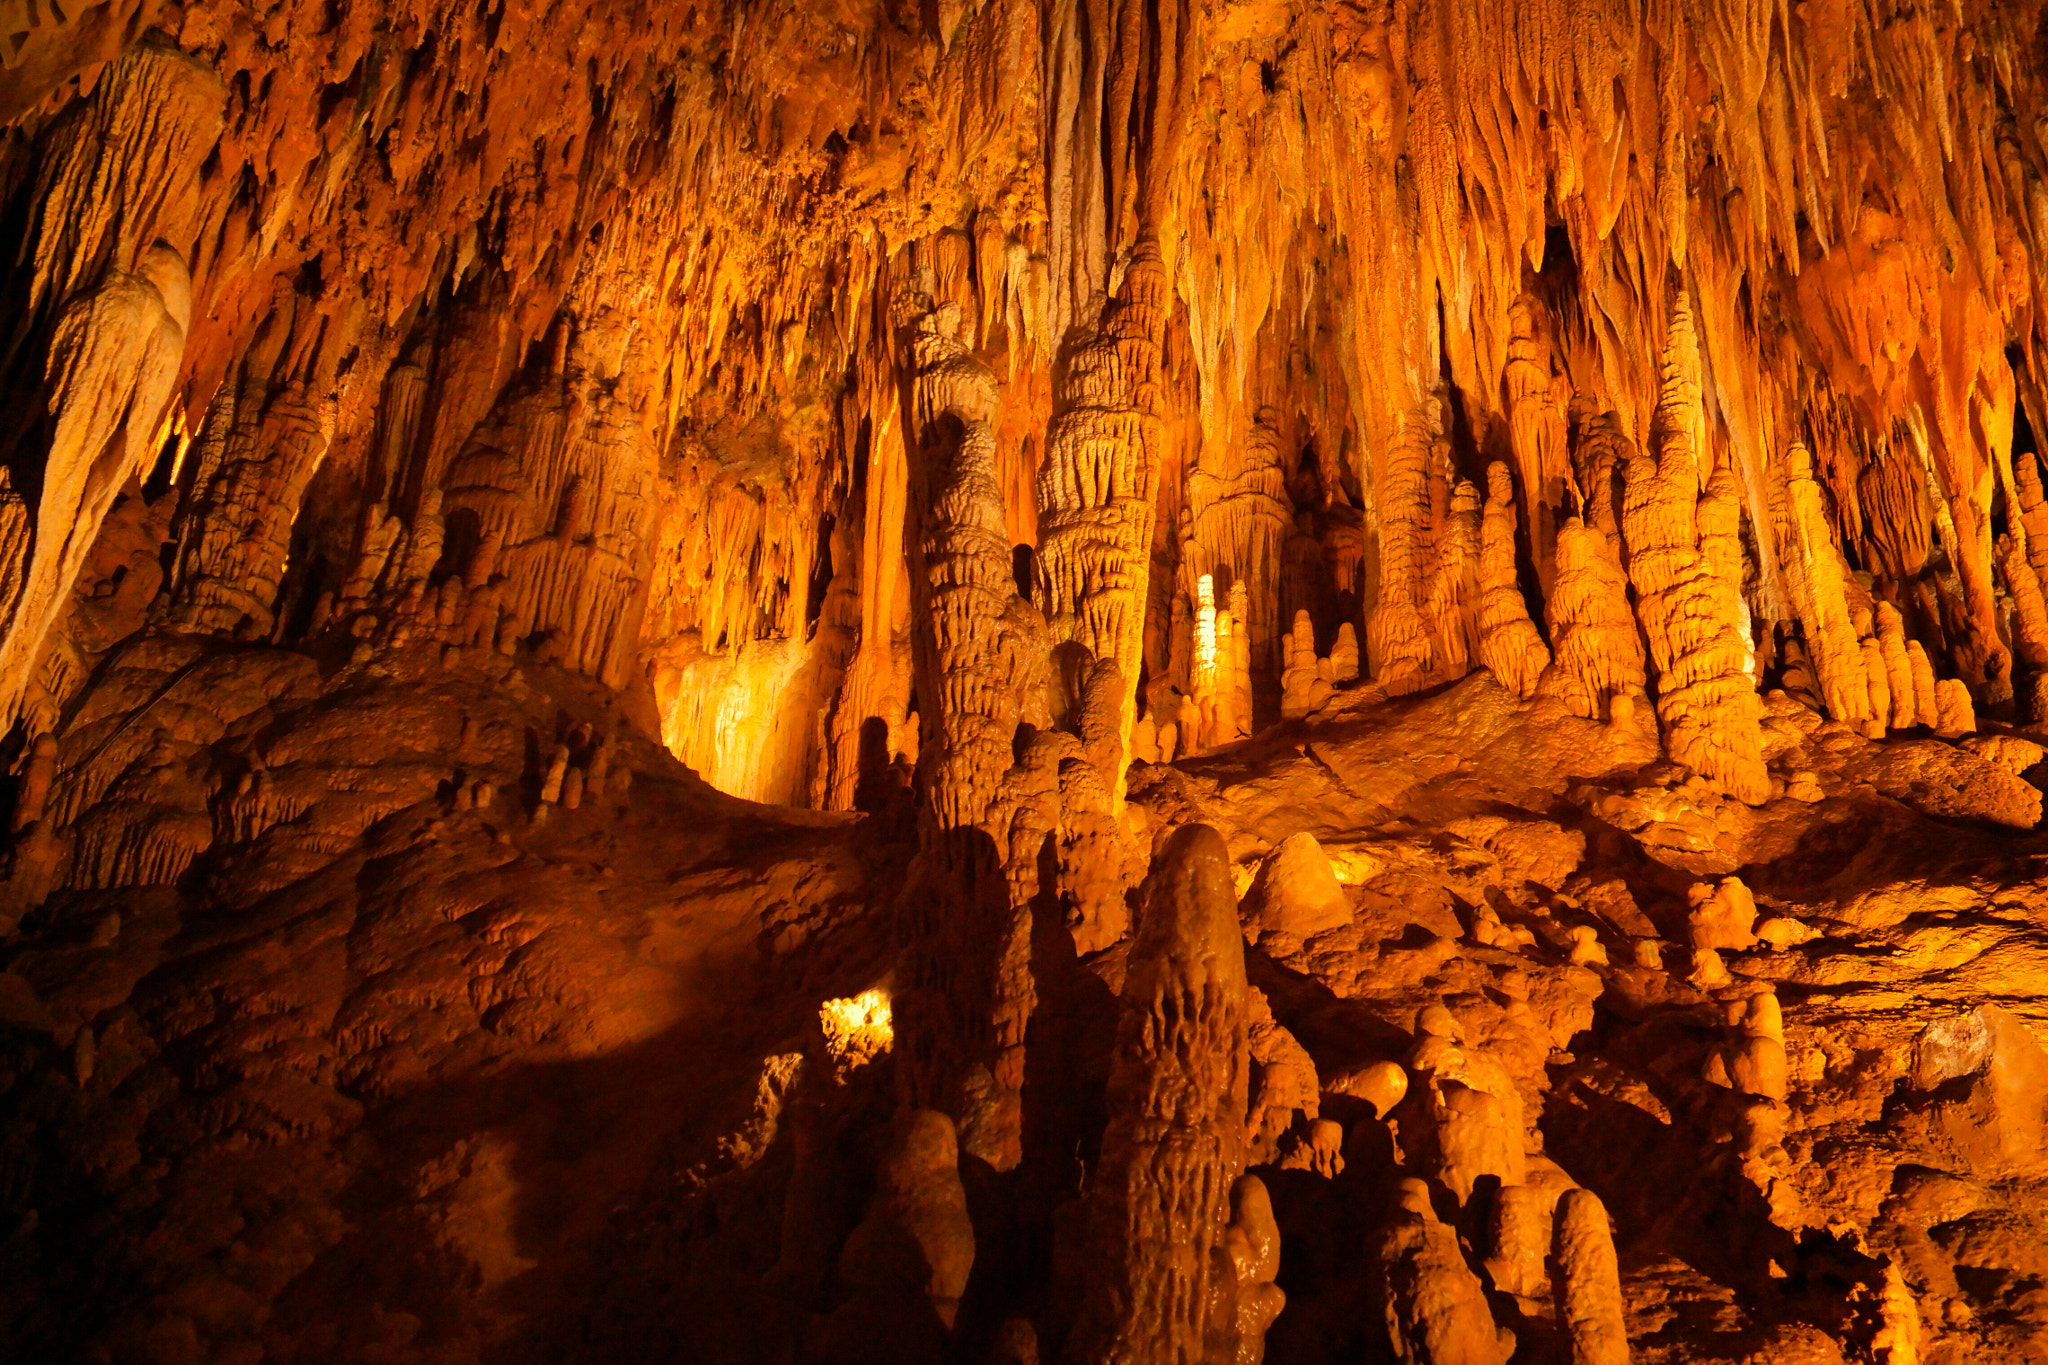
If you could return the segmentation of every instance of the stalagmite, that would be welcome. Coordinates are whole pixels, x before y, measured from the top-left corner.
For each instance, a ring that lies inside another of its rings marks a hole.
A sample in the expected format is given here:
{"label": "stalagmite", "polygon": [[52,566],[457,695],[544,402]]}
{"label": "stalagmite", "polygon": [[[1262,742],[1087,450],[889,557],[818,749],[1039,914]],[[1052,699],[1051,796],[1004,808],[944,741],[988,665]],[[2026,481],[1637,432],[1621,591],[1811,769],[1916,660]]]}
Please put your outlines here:
{"label": "stalagmite", "polygon": [[1935,719],[1933,727],[1937,735],[1946,738],[1955,738],[1974,733],[1977,729],[1973,703],[1967,687],[1961,680],[1952,678],[1939,680],[1935,685]]}
{"label": "stalagmite", "polygon": [[1254,421],[1248,439],[1217,456],[1204,446],[1199,464],[1187,474],[1189,544],[1196,573],[1208,573],[1228,565],[1234,582],[1258,586],[1238,624],[1249,644],[1254,667],[1264,672],[1280,662],[1275,646],[1280,635],[1275,610],[1282,549],[1294,522],[1280,465],[1279,437],[1270,425]]}
{"label": "stalagmite", "polygon": [[1109,1080],[1109,1119],[1087,1200],[1076,1319],[1062,1358],[1077,1365],[1105,1362],[1196,1361],[1204,1358],[1214,1251],[1225,1244],[1231,1187],[1240,1172],[1248,1081],[1243,953],[1226,847],[1213,829],[1189,825],[1170,837],[1150,882],[1123,990]]}
{"label": "stalagmite", "polygon": [[1284,839],[1262,861],[1242,906],[1247,935],[1255,937],[1260,932],[1278,932],[1302,939],[1351,923],[1352,910],[1327,856],[1312,834],[1301,832]]}
{"label": "stalagmite", "polygon": [[1572,1365],[1627,1365],[1631,1359],[1618,1266],[1607,1211],[1597,1196],[1585,1189],[1570,1189],[1559,1200],[1556,1216],[1556,1259],[1559,1269],[1559,1313],[1570,1338]]}
{"label": "stalagmite", "polygon": [[1515,518],[1512,481],[1507,465],[1497,462],[1488,468],[1489,492],[1485,513],[1480,569],[1482,592],[1479,625],[1479,656],[1503,687],[1520,698],[1532,695],[1541,676],[1550,663],[1550,653],[1531,620],[1519,582],[1515,559]]}
{"label": "stalagmite", "polygon": [[1512,444],[1528,527],[1531,556],[1537,568],[1542,597],[1549,602],[1559,569],[1557,545],[1566,491],[1574,481],[1567,451],[1567,424],[1552,387],[1549,347],[1539,332],[1535,301],[1525,294],[1510,308],[1510,332],[1504,378]]}
{"label": "stalagmite", "polygon": [[1783,558],[1793,572],[1801,619],[1828,711],[1833,718],[1858,727],[1872,715],[1870,686],[1864,672],[1862,647],[1850,617],[1846,597],[1845,572],[1827,524],[1819,487],[1813,478],[1810,457],[1804,445],[1793,443],[1786,453],[1786,484],[1790,513],[1792,541]]}
{"label": "stalagmite", "polygon": [[[1096,336],[1072,355],[1037,488],[1042,539],[1036,562],[1046,616],[1057,639],[1076,639],[1100,658],[1111,660],[1132,689],[1139,672],[1162,435],[1157,403],[1160,339],[1165,327],[1170,285],[1156,242],[1145,241],[1126,266],[1122,291],[1106,308]],[[1127,699],[1123,727],[1134,717]]]}
{"label": "stalagmite", "polygon": [[1194,713],[1190,722],[1183,724],[1183,752],[1200,754],[1236,732],[1230,710],[1236,694],[1229,681],[1230,652],[1216,606],[1214,577],[1204,574],[1198,581],[1190,687]]}
{"label": "stalagmite", "polygon": [[1228,619],[1219,618],[1218,649],[1229,697],[1230,734],[1222,738],[1229,742],[1249,737],[1256,728],[1252,674],[1252,645],[1247,586],[1240,578],[1231,585]]}
{"label": "stalagmite", "polygon": [[1360,676],[1360,656],[1356,632],[1351,622],[1347,621],[1340,624],[1330,657],[1331,681],[1340,686],[1356,682]]}
{"label": "stalagmite", "polygon": [[[1268,999],[1254,987],[1247,992],[1247,1048],[1253,1064],[1253,1076],[1246,1131],[1246,1163],[1263,1165],[1281,1152],[1285,1138],[1306,1122],[1312,1138],[1318,1119],[1321,1098],[1315,1065],[1307,1050],[1273,1017]],[[1315,1157],[1311,1143],[1293,1143],[1282,1164],[1313,1164]]]}
{"label": "stalagmite", "polygon": [[541,783],[540,798],[543,803],[552,804],[560,801],[571,759],[571,752],[568,744],[556,744]]}
{"label": "stalagmite", "polygon": [[1282,673],[1281,712],[1283,719],[1297,719],[1310,714],[1326,703],[1334,690],[1334,666],[1332,660],[1318,657],[1315,651],[1314,630],[1307,612],[1301,611],[1296,613],[1292,629],[1283,639],[1285,663]]}
{"label": "stalagmite", "polygon": [[1432,627],[1423,610],[1425,586],[1423,571],[1428,494],[1428,463],[1436,427],[1432,406],[1405,418],[1399,438],[1389,455],[1385,477],[1387,512],[1381,528],[1380,594],[1366,622],[1369,657],[1374,679],[1392,697],[1418,691],[1433,681],[1441,665]]}
{"label": "stalagmite", "polygon": [[0,39],[0,752],[11,822],[0,854],[0,1360],[688,1360],[693,1365],[1198,1365],[1531,1359],[1659,1359],[2011,1361],[2048,1339],[2046,1057],[2005,1015],[2048,994],[2048,885],[2031,865],[2047,699],[2048,43],[2034,5],[934,0],[927,5],[7,2]]}
{"label": "stalagmite", "polygon": [[1012,742],[1020,717],[1013,679],[1018,669],[1003,622],[1016,591],[1000,490],[995,479],[995,441],[989,424],[999,403],[994,375],[974,361],[958,338],[958,307],[948,303],[918,322],[916,350],[916,413],[912,489],[923,520],[918,556],[922,572],[913,580],[920,697],[927,698],[919,762],[931,773],[925,787],[940,830],[982,826],[1000,780],[1012,762]]}
{"label": "stalagmite", "polygon": [[1580,430],[1572,451],[1576,475],[1584,500],[1582,518],[1589,527],[1602,533],[1610,551],[1617,549],[1622,531],[1616,499],[1616,482],[1624,477],[1635,452],[1617,413],[1599,411],[1589,404],[1582,411],[1575,400]]}
{"label": "stalagmite", "polygon": [[1897,608],[1889,602],[1879,602],[1875,609],[1877,633],[1891,700],[1890,728],[1897,730],[1907,729],[1919,723],[1919,705],[1915,670],[1904,634],[1902,618]]}
{"label": "stalagmite", "polygon": [[1786,1058],[1781,1010],[1774,991],[1766,991],[1729,1007],[1731,1026],[1736,1035],[1728,1061],[1728,1074],[1735,1090],[1781,1103],[1787,1096]]}
{"label": "stalagmite", "polygon": [[55,735],[46,732],[37,736],[29,746],[23,765],[11,823],[13,831],[18,833],[42,820],[55,774],[58,745]]}
{"label": "stalagmite", "polygon": [[1426,1184],[1409,1177],[1400,1182],[1399,1207],[1376,1252],[1379,1270],[1384,1279],[1387,1329],[1396,1359],[1407,1365],[1505,1365],[1515,1350],[1515,1336],[1493,1320],[1481,1283],[1466,1262],[1455,1230],[1436,1219]]}
{"label": "stalagmite", "polygon": [[1918,640],[1909,640],[1904,644],[1909,663],[1911,683],[1910,693],[1914,702],[1915,722],[1931,729],[1938,729],[1942,721],[1939,695],[1932,665],[1924,649]]}
{"label": "stalagmite", "polygon": [[1549,601],[1557,670],[1565,685],[1565,694],[1573,712],[1590,719],[1605,719],[1615,698],[1642,696],[1646,683],[1642,643],[1627,598],[1627,580],[1603,532],[1574,516],[1566,520],[1557,537],[1557,579]]}
{"label": "stalagmite", "polygon": [[1408,1087],[1407,1072],[1397,1063],[1382,1059],[1358,1070],[1331,1078],[1328,1087],[1332,1092],[1354,1096],[1371,1104],[1377,1117],[1386,1118],[1406,1095]]}
{"label": "stalagmite", "polygon": [[1459,480],[1451,490],[1446,521],[1437,545],[1437,557],[1427,596],[1428,620],[1441,656],[1438,673],[1445,678],[1462,677],[1481,656],[1480,621],[1484,600],[1481,575],[1481,498],[1470,480]]}
{"label": "stalagmite", "polygon": [[1491,1253],[1484,1264],[1495,1290],[1530,1300],[1541,1294],[1547,1279],[1544,1263],[1548,1238],[1544,1191],[1529,1185],[1502,1186],[1496,1195],[1490,1221]]}
{"label": "stalagmite", "polygon": [[975,1257],[974,1232],[958,1167],[958,1154],[953,1125],[945,1115],[927,1110],[910,1112],[902,1119],[897,1143],[881,1165],[872,1218],[889,1221],[914,1241],[930,1274],[926,1290],[942,1324],[953,1327]]}
{"label": "stalagmite", "polygon": [[1505,1186],[1523,1184],[1527,1174],[1522,1095],[1498,1060],[1467,1044],[1463,1028],[1442,1004],[1426,1006],[1418,1012],[1408,1070],[1425,1090],[1436,1130],[1437,1172],[1442,1184],[1464,1202],[1489,1175]]}
{"label": "stalagmite", "polygon": [[1761,758],[1757,694],[1744,669],[1746,650],[1737,621],[1738,601],[1701,552],[1697,515],[1701,484],[1699,466],[1699,358],[1689,301],[1682,291],[1672,313],[1650,451],[1630,460],[1624,516],[1630,571],[1656,677],[1657,708],[1670,756],[1749,804],[1760,804],[1768,797],[1768,778]]}
{"label": "stalagmite", "polygon": [[1870,717],[1862,730],[1866,738],[1882,739],[1892,723],[1894,713],[1890,677],[1881,641],[1876,636],[1866,635],[1860,641]]}
{"label": "stalagmite", "polygon": [[2016,652],[2021,662],[2037,671],[2048,667],[2048,598],[2044,598],[2040,578],[2011,536],[2002,536],[1997,543],[1998,562],[2006,580],[2013,605],[2012,620]]}
{"label": "stalagmite", "polygon": [[1688,924],[1692,945],[1697,949],[1746,949],[1755,943],[1754,928],[1757,912],[1753,895],[1739,877],[1729,876],[1714,887],[1698,882],[1689,891],[1691,907]]}
{"label": "stalagmite", "polygon": [[236,392],[209,411],[208,427],[222,422],[220,459],[198,492],[180,543],[173,579],[171,619],[196,630],[247,636],[269,634],[289,556],[291,529],[306,490],[328,449],[331,413],[299,380],[273,390],[265,378],[244,376]]}
{"label": "stalagmite", "polygon": [[1233,1310],[1229,1326],[1235,1337],[1231,1365],[1262,1365],[1265,1333],[1286,1305],[1286,1294],[1275,1284],[1280,1264],[1280,1234],[1265,1185],[1257,1176],[1245,1175],[1238,1177],[1231,1190],[1232,1217],[1225,1233],[1225,1249],[1235,1277]]}

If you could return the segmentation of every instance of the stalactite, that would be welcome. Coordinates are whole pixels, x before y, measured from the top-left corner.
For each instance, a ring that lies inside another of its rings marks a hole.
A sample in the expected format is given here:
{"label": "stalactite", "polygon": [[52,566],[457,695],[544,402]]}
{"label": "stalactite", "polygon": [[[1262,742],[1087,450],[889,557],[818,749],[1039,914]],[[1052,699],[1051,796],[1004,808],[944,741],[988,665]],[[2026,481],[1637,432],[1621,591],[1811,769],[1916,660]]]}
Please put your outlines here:
{"label": "stalactite", "polygon": [[191,311],[190,285],[183,261],[169,248],[153,247],[144,252],[134,275],[112,269],[96,286],[66,302],[58,319],[46,369],[56,423],[44,469],[32,547],[10,558],[6,572],[22,582],[0,648],[0,720],[8,719],[19,705],[28,672],[75,581],[116,494],[155,455],[158,425],[175,386]]}
{"label": "stalactite", "polygon": [[[0,32],[0,393],[0,747],[18,783],[0,878],[8,1291],[0,1351],[62,1359],[610,1355],[658,1339],[684,1360],[1106,1361],[1256,1365],[1282,1304],[1279,1230],[1307,1227],[1273,1354],[1493,1362],[1519,1355],[1625,1361],[1627,1309],[1667,1355],[2004,1359],[2027,1347],[2038,1059],[1973,1007],[2026,993],[2019,950],[1969,957],[1992,830],[2037,820],[2036,745],[2005,732],[2010,642],[2033,723],[2048,713],[2048,495],[2019,428],[2044,433],[2044,47],[2032,13],[1987,6],[1119,3],[937,0],[921,7],[212,5],[9,5]],[[589,1237],[591,1218],[642,1186],[661,1195],[653,1294],[641,1238]],[[1704,874],[1685,965],[1660,966],[1673,909],[1633,898]],[[646,1086],[631,1123],[589,1125],[574,1092]],[[1643,1260],[1623,1287],[1605,1207],[1562,1173],[1597,1180]],[[1811,1237],[1825,1191],[1864,1195],[1854,1234]],[[2032,906],[2019,876],[1990,916],[2023,948]],[[1856,993],[1762,986],[1849,977],[1898,1009],[1855,1017]],[[1756,912],[1730,865],[1828,929]],[[510,1206],[538,1169],[566,1220]],[[1944,909],[1892,925],[1884,906],[1930,886]],[[1653,688],[1667,764],[1632,717]],[[114,1213],[71,1227],[83,1192]]]}

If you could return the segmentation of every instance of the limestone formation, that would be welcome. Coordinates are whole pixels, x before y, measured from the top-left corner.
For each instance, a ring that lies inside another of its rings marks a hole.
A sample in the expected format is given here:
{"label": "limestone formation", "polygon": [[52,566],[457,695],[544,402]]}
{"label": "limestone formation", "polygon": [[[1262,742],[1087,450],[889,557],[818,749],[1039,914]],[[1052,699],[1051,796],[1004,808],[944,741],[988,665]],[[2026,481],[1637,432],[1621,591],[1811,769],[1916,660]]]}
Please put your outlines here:
{"label": "limestone formation", "polygon": [[34,542],[25,566],[10,565],[20,584],[0,645],[0,719],[11,719],[18,708],[38,651],[62,608],[117,493],[155,454],[160,422],[176,385],[192,305],[191,288],[184,263],[174,251],[157,245],[143,253],[133,275],[119,268],[63,306],[51,341],[46,371],[55,423],[42,473]]}
{"label": "limestone formation", "polygon": [[1550,660],[1550,653],[1531,621],[1518,579],[1515,554],[1516,522],[1511,478],[1506,465],[1496,462],[1488,468],[1489,491],[1485,510],[1480,565],[1482,593],[1479,617],[1479,658],[1504,688],[1521,698],[1531,695]]}
{"label": "limestone formation", "polygon": [[1608,719],[1616,699],[1642,696],[1645,684],[1643,647],[1627,597],[1627,579],[1604,532],[1575,516],[1566,520],[1557,534],[1557,577],[1548,602],[1556,653],[1554,663],[1574,712],[1589,719]]}
{"label": "limestone formation", "polygon": [[1699,516],[1702,483],[1699,351],[1689,300],[1682,292],[1672,310],[1649,454],[1636,454],[1629,463],[1624,518],[1631,574],[1655,676],[1657,709],[1671,755],[1743,801],[1759,805],[1769,793],[1760,753],[1756,692],[1744,670],[1746,643],[1740,635],[1739,598],[1704,553]]}
{"label": "limestone formation", "polygon": [[1377,1251],[1378,1269],[1385,1283],[1386,1325],[1395,1358],[1405,1365],[1430,1365],[1434,1362],[1468,1362],[1472,1365],[1504,1365],[1515,1349],[1515,1334],[1495,1324],[1480,1282],[1466,1262],[1455,1230],[1437,1219],[1426,1184],[1409,1177],[1400,1183],[1399,1206]]}
{"label": "limestone formation", "polygon": [[[1442,667],[1436,630],[1424,609],[1425,580],[1423,572],[1428,512],[1428,464],[1437,424],[1432,407],[1404,415],[1400,435],[1389,457],[1385,479],[1389,512],[1382,531],[1379,597],[1365,625],[1373,678],[1391,696],[1403,695],[1427,685]],[[1472,563],[1476,578],[1476,551]]]}
{"label": "limestone formation", "polygon": [[1559,1268],[1559,1314],[1570,1337],[1572,1365],[1627,1365],[1631,1359],[1618,1266],[1607,1210],[1597,1196],[1585,1189],[1570,1189],[1559,1200],[1556,1215],[1556,1261]]}
{"label": "limestone formation", "polygon": [[1234,1277],[1229,1327],[1234,1338],[1233,1365],[1259,1365],[1264,1359],[1264,1335],[1285,1306],[1286,1296],[1274,1282],[1280,1267],[1280,1236],[1266,1187],[1256,1176],[1246,1175],[1237,1178],[1231,1190],[1231,1220],[1225,1231],[1225,1249]]}
{"label": "limestone formation", "polygon": [[2048,1336],[2040,727],[2048,723],[2047,49],[2036,5],[1424,0],[1399,5],[981,0],[895,5],[5,3],[0,13],[0,1019],[0,1360],[917,1364],[1074,1361],[1613,1360],[1728,1361],[2026,1361]]}
{"label": "limestone formation", "polygon": [[1263,859],[1242,906],[1247,935],[1255,941],[1260,932],[1276,932],[1302,940],[1351,922],[1351,907],[1327,857],[1311,833],[1302,832],[1289,836]]}
{"label": "limestone formation", "polygon": [[1109,1119],[1087,1201],[1078,1306],[1063,1358],[1076,1362],[1195,1360],[1204,1356],[1215,1251],[1226,1246],[1231,1190],[1243,1164],[1243,1122],[1248,1098],[1247,1007],[1243,954],[1227,851],[1219,835],[1205,826],[1188,826],[1171,835],[1149,883],[1120,1002],[1108,1087]]}

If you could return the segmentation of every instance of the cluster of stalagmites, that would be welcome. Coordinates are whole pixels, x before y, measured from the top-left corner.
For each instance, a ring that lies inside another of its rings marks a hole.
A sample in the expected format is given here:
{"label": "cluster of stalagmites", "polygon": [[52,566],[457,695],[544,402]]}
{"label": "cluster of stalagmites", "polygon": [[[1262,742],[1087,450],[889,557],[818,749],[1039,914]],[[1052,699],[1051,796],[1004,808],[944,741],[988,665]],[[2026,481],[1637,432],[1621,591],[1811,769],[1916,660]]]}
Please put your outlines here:
{"label": "cluster of stalagmites", "polygon": [[[1349,933],[1354,911],[1330,860],[1310,834],[1288,837],[1262,857],[1240,902],[1225,841],[1210,827],[1189,824],[1161,836],[1120,953],[1121,974],[1103,1092],[1104,1128],[1080,1194],[1055,1217],[1051,1295],[1001,1323],[989,1359],[1099,1365],[1161,1361],[1255,1364],[1288,1299],[1277,1283],[1285,1252],[1263,1167],[1384,1190],[1385,1207],[1351,1254],[1368,1273],[1355,1327],[1408,1365],[1505,1365],[1531,1331],[1577,1365],[1624,1365],[1632,1358],[1613,1225],[1601,1197],[1571,1181],[1545,1156],[1517,1065],[1443,1002],[1417,1011],[1407,1051],[1325,1078],[1247,979],[1248,944],[1284,956]],[[1495,967],[1509,1018],[1540,1028],[1527,973],[1504,967],[1580,974],[1579,992],[1616,991],[1629,1018],[1682,1020],[1712,1036],[1695,1080],[1681,1084],[1726,1152],[1706,1165],[1726,1169],[1788,1229],[1811,1223],[1789,1180],[1786,1029],[1770,983],[1731,971],[1723,955],[1786,951],[1814,935],[1795,919],[1765,916],[1738,877],[1694,885],[1683,946],[1637,937],[1630,961],[1610,965],[1605,944],[1575,933],[1564,966],[1538,967],[1558,949],[1507,931],[1498,913],[1477,914],[1469,938]],[[986,1124],[973,1091],[932,1108],[898,1084],[906,1098],[879,1166],[868,1215],[841,1252],[842,1279],[874,1295],[907,1294],[929,1303],[941,1336],[953,1332],[977,1256],[1009,1254],[982,1241],[963,1189],[957,1132]],[[1919,1336],[1918,1315],[1893,1263],[1866,1257],[1845,1313],[1881,1360],[1901,1361]],[[938,1020],[896,1017],[899,1055]],[[1350,1127],[1318,1114],[1342,1101]]]}

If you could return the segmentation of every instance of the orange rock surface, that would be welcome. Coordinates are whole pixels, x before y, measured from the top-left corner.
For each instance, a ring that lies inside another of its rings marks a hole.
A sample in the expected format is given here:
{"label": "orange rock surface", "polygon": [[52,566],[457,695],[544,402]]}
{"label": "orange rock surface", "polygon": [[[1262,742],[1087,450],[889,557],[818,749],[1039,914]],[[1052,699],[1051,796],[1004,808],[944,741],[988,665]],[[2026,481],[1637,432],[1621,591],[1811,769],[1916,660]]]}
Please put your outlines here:
{"label": "orange rock surface", "polygon": [[2041,476],[2048,241],[2048,19],[2038,6],[1319,0],[492,4],[29,0],[0,9],[0,1170],[0,1360],[143,1363],[1180,1365],[2048,1363],[2048,501]]}

